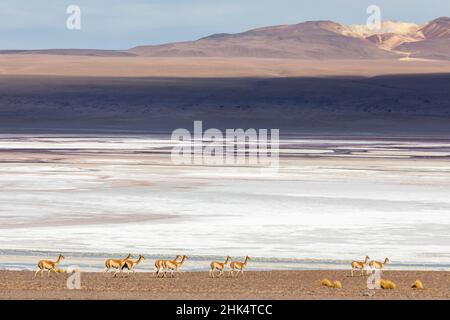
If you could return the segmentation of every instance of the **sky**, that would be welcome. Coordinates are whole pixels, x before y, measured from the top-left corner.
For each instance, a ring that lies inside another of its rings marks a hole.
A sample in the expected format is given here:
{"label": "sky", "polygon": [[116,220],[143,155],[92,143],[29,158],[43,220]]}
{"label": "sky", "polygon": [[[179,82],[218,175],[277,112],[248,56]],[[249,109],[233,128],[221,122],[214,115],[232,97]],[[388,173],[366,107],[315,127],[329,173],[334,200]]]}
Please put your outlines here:
{"label": "sky", "polygon": [[[139,45],[158,44],[170,42],[193,40],[215,33],[235,33],[258,27],[282,24],[289,24],[312,20],[331,20],[345,24],[364,24],[368,17],[366,10],[369,5],[378,5],[381,9],[382,20],[393,20],[422,23],[444,16],[450,16],[450,1],[446,0],[126,0],[0,0],[0,49],[90,48],[95,49],[127,49]],[[69,5],[77,5],[81,10],[81,30],[69,30],[65,24],[70,15],[65,12]]]}

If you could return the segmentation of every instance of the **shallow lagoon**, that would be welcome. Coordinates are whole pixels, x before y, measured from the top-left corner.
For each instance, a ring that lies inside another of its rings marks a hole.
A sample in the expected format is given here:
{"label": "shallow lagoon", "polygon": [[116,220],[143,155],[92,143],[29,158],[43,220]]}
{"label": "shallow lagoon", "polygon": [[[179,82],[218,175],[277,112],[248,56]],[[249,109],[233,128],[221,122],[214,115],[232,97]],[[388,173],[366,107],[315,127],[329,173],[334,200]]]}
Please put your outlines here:
{"label": "shallow lagoon", "polygon": [[93,268],[101,268],[102,256],[131,252],[152,257],[185,253],[193,257],[188,267],[198,270],[209,257],[250,255],[256,258],[254,265],[263,268],[306,268],[310,265],[345,267],[347,260],[369,256],[381,260],[387,255],[395,268],[450,269],[450,140],[441,139],[431,140],[303,137],[282,139],[279,172],[263,173],[257,167],[173,166],[170,157],[171,142],[164,136],[56,136],[2,135],[0,139],[0,245],[3,257],[0,261],[0,268],[31,268],[36,256],[54,255],[58,251],[73,253],[74,260]]}

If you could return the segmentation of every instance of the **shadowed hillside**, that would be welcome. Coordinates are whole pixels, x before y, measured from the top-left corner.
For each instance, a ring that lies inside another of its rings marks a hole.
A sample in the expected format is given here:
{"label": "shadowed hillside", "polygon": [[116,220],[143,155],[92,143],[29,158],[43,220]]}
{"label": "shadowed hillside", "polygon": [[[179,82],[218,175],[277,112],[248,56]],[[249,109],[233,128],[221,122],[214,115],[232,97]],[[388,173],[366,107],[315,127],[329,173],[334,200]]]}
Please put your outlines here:
{"label": "shadowed hillside", "polygon": [[349,36],[342,34],[343,26],[331,21],[313,21],[292,25],[283,25],[256,29],[236,34],[217,34],[194,41],[168,44],[156,46],[141,46],[128,50],[133,53],[144,56],[169,56],[226,57],[267,57],[309,59],[377,59],[396,58],[396,54],[380,49],[371,42],[365,39]]}
{"label": "shadowed hillside", "polygon": [[427,134],[450,134],[450,98],[447,93],[450,82],[450,74],[437,75],[384,76],[369,78],[358,77],[312,78],[280,78],[262,79],[248,78],[204,79],[144,78],[81,78],[4,76],[0,78],[0,127],[3,132],[22,130],[40,130],[61,129],[67,131],[86,130],[90,131],[101,130],[119,131],[126,130],[171,131],[178,127],[192,127],[193,120],[203,120],[206,126],[223,127],[267,127],[309,133],[361,133],[422,135]]}

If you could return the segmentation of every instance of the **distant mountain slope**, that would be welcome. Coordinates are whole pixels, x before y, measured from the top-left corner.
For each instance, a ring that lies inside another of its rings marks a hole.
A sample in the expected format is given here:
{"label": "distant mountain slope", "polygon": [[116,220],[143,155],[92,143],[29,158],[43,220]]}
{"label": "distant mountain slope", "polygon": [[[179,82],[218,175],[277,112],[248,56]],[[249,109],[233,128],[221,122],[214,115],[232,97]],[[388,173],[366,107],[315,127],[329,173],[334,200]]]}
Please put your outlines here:
{"label": "distant mountain slope", "polygon": [[83,56],[89,56],[106,57],[110,56],[112,57],[116,57],[135,56],[135,54],[126,51],[110,50],[86,49],[44,49],[40,50],[0,50],[0,54],[37,54],[60,55]]}
{"label": "distant mountain slope", "polygon": [[402,51],[410,53],[410,57],[440,60],[450,60],[450,18],[444,17],[432,21],[417,31],[422,34],[424,39],[422,41],[412,42],[406,42],[396,47],[396,50]]}
{"label": "distant mountain slope", "polygon": [[213,57],[259,57],[282,58],[317,59],[383,59],[396,58],[395,54],[381,49],[367,39],[348,36],[344,34],[345,27],[332,21],[313,21],[292,25],[285,25],[261,28],[235,34],[217,34],[194,41],[152,46],[138,46],[128,51],[143,56],[166,56],[178,57],[182,56]]}
{"label": "distant mountain slope", "polygon": [[390,21],[384,21],[379,30],[371,30],[365,25],[343,25],[330,21],[312,21],[291,25],[284,25],[259,28],[236,34],[216,34],[194,41],[148,46],[138,46],[128,51],[141,56],[162,57],[249,57],[290,58],[314,60],[337,59],[396,59],[404,57],[438,60],[450,60],[450,18],[442,17],[422,25],[404,22]]}
{"label": "distant mountain slope", "polygon": [[310,21],[297,24],[264,27],[234,34],[221,33],[208,36],[194,41],[190,41],[157,45],[148,45],[138,46],[125,51],[82,49],[17,50],[0,50],[0,54],[40,54],[115,57],[137,56],[156,57],[226,57],[274,58],[316,60],[400,59],[405,58],[417,58],[428,60],[450,60],[450,18],[442,17],[421,25],[407,22],[389,21],[383,21],[380,29],[372,30],[365,25],[342,25],[332,21]]}
{"label": "distant mountain slope", "polygon": [[450,38],[450,18],[448,17],[442,17],[437,19],[436,19],[427,24],[422,28],[418,31],[422,32],[426,39],[441,39],[446,38],[446,39]]}
{"label": "distant mountain slope", "polygon": [[434,39],[417,42],[404,43],[396,48],[397,50],[410,53],[410,57],[414,58],[418,58],[436,60],[450,60],[450,38],[448,39]]}
{"label": "distant mountain slope", "polygon": [[435,60],[450,60],[450,18],[446,17],[441,17],[423,25],[400,22],[390,21],[383,22],[381,30],[370,31],[366,26],[348,26],[348,31],[345,33],[352,36],[365,38],[375,44],[380,48],[395,52],[402,53],[410,58],[417,58]]}

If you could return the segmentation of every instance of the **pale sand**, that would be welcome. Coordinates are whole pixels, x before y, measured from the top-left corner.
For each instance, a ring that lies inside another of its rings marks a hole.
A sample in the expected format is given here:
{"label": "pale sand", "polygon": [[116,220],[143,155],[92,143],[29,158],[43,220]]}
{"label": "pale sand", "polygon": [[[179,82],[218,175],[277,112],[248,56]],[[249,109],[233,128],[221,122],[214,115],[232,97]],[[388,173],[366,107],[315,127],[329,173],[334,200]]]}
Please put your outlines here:
{"label": "pale sand", "polygon": [[350,75],[367,76],[401,74],[450,73],[450,61],[407,61],[385,60],[330,60],[324,61],[312,60],[253,58],[163,58],[141,57],[97,57],[26,54],[0,55],[0,75],[42,75],[65,76],[132,77],[263,77],[288,77]]}
{"label": "pale sand", "polygon": [[[349,271],[316,270],[312,271],[271,271],[249,272],[239,278],[232,278],[226,277],[211,279],[206,272],[199,272],[183,273],[175,278],[156,279],[150,272],[139,272],[132,276],[122,276],[114,279],[111,274],[95,273],[81,273],[81,290],[67,290],[66,285],[67,275],[63,274],[33,278],[33,272],[19,271],[0,271],[0,299],[450,299],[450,272],[404,271],[387,271],[383,272],[383,278],[394,281],[397,285],[396,290],[368,290],[366,286],[366,277],[349,277]],[[340,280],[344,289],[332,289],[320,286],[321,280],[326,277],[333,281]],[[421,279],[425,287],[424,290],[411,289],[411,285],[417,279]]]}

